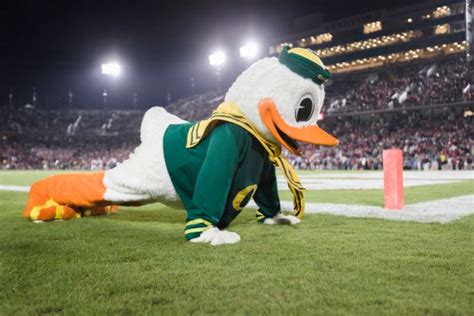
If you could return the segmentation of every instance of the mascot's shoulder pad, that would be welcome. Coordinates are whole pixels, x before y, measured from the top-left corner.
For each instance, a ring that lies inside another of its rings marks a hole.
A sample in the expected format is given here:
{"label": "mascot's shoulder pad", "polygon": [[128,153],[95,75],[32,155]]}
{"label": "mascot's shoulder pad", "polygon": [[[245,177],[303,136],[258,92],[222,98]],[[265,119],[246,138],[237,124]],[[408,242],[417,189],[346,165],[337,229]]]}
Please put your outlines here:
{"label": "mascot's shoulder pad", "polygon": [[252,136],[243,128],[235,124],[230,123],[226,122],[220,122],[214,129],[211,133],[215,133],[215,135],[223,135],[227,138],[231,137],[235,139],[237,146],[241,148],[250,145],[252,141]]}

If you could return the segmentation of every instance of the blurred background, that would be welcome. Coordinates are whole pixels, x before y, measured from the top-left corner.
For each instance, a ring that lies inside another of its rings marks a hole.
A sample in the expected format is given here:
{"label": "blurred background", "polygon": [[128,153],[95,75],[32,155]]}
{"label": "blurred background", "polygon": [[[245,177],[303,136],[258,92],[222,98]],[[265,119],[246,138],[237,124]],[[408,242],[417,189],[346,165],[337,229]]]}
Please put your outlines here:
{"label": "blurred background", "polygon": [[314,49],[335,76],[326,86],[327,96],[319,124],[341,139],[341,145],[332,149],[304,146],[303,157],[290,157],[292,164],[301,169],[381,169],[381,151],[386,148],[403,148],[405,169],[464,169],[472,167],[473,143],[472,115],[474,74],[471,59],[472,49],[472,0],[416,1],[346,1],[204,1],[167,2],[147,1],[3,1],[0,5],[1,30],[0,91],[1,169],[100,169],[112,167],[127,157],[139,141],[139,127],[144,111],[156,104],[187,120],[202,119],[218,106],[229,86],[244,69],[259,58],[277,56],[284,46]]}

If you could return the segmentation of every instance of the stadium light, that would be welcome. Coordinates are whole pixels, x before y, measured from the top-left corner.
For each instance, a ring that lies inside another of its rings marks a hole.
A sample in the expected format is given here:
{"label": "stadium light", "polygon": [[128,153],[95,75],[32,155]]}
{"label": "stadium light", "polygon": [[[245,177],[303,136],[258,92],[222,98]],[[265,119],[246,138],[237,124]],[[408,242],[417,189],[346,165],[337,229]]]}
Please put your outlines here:
{"label": "stadium light", "polygon": [[209,61],[210,65],[214,66],[219,67],[225,63],[226,59],[226,54],[222,51],[217,51],[209,55]]}
{"label": "stadium light", "polygon": [[256,57],[259,51],[259,49],[258,45],[254,42],[248,42],[250,43],[246,43],[244,46],[240,47],[240,55],[243,59],[244,58],[252,59]]}
{"label": "stadium light", "polygon": [[114,63],[110,63],[102,64],[101,67],[102,74],[106,75],[115,76],[119,76],[121,73],[121,66],[119,63],[113,62]]}

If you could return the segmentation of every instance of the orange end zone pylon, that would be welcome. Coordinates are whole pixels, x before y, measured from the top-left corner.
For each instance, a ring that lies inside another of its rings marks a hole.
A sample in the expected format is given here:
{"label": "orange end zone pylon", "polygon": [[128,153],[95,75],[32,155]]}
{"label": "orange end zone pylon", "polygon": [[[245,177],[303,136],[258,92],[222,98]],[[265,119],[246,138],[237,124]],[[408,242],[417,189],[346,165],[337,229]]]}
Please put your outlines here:
{"label": "orange end zone pylon", "polygon": [[383,161],[384,183],[384,207],[387,209],[401,210],[404,206],[403,177],[403,160],[402,151],[398,149],[393,149],[389,150],[383,150]]}

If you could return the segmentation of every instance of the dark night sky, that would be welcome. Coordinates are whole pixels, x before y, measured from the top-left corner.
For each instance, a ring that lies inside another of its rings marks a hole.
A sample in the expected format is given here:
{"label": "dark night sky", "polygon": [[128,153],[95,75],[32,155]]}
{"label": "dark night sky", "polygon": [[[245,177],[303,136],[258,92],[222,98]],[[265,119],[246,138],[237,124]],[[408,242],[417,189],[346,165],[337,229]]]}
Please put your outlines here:
{"label": "dark night sky", "polygon": [[[243,0],[239,1],[198,0],[192,1],[114,1],[58,0],[4,1],[0,3],[1,38],[0,83],[0,105],[5,104],[9,88],[14,88],[17,103],[24,104],[30,97],[32,87],[36,85],[41,103],[51,106],[61,106],[68,89],[73,88],[77,97],[77,103],[87,103],[88,107],[100,103],[99,96],[105,84],[99,73],[99,65],[114,55],[124,64],[124,76],[113,83],[107,83],[109,89],[130,93],[131,89],[139,91],[142,107],[148,107],[165,101],[168,88],[175,98],[190,93],[190,77],[195,76],[197,92],[212,89],[213,69],[208,65],[207,56],[216,47],[221,47],[234,54],[247,37],[270,42],[294,32],[293,23],[295,18],[321,11],[327,21],[378,9],[397,7],[412,3],[406,0],[388,1],[363,0],[357,1],[312,0],[272,1],[268,0],[256,1]],[[223,70],[223,77],[231,80],[246,66],[241,64]]]}

